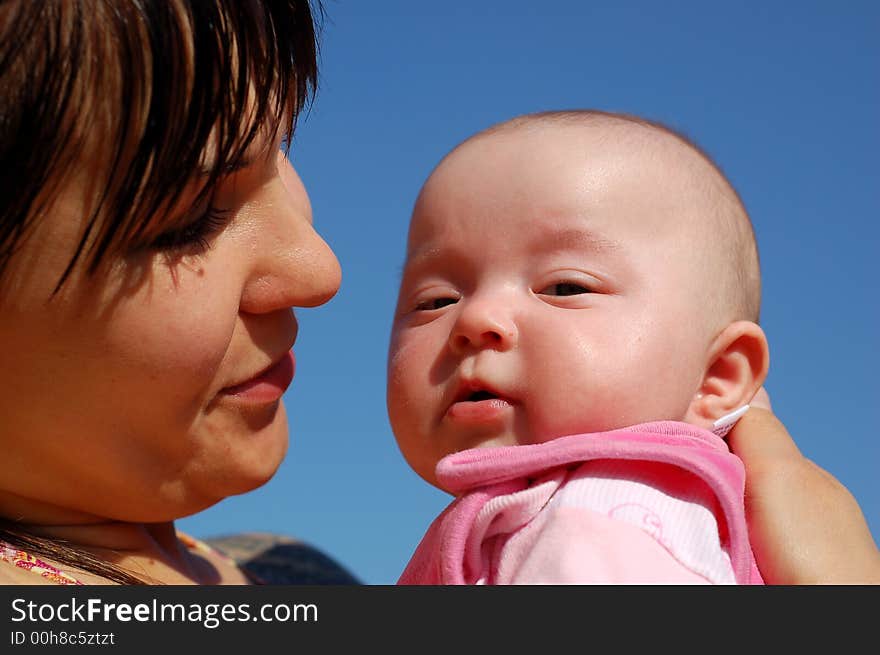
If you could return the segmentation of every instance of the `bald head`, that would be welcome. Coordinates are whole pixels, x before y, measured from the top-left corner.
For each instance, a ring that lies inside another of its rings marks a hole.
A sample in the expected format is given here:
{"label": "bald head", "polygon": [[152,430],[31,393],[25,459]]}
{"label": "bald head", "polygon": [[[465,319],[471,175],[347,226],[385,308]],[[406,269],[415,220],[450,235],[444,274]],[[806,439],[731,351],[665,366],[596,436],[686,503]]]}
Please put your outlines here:
{"label": "bald head", "polygon": [[699,291],[707,314],[719,325],[738,320],[758,321],[760,306],[760,272],[757,248],[751,221],[736,191],[718,167],[705,152],[683,135],[664,125],[633,116],[589,110],[576,110],[532,114],[514,118],[489,128],[468,139],[447,155],[445,161],[470,144],[509,132],[554,129],[586,130],[592,133],[592,142],[601,144],[643,167],[660,170],[666,190],[676,197],[678,204],[677,219],[688,233],[688,250],[685,254],[692,262],[702,281]]}

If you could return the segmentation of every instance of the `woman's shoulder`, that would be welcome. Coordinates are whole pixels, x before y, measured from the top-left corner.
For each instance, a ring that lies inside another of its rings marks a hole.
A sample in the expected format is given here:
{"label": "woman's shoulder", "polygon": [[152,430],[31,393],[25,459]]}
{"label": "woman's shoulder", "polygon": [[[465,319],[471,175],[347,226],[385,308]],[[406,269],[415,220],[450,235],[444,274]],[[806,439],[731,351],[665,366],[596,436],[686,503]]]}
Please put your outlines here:
{"label": "woman's shoulder", "polygon": [[271,533],[249,532],[203,539],[206,543],[234,559],[240,567],[256,580],[266,584],[319,585],[356,585],[364,584],[343,566],[321,550],[292,537]]}

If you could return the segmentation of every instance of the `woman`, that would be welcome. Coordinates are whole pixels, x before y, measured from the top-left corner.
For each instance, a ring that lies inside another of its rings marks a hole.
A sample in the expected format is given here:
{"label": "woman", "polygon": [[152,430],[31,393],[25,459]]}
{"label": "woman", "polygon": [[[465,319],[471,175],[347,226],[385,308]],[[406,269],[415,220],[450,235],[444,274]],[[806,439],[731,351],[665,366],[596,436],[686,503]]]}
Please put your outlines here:
{"label": "woman", "polygon": [[[0,513],[6,519],[0,539],[49,561],[84,570],[75,576],[79,581],[244,583],[240,569],[210,550],[182,546],[171,521],[266,483],[278,467],[287,448],[287,423],[280,397],[292,378],[297,323],[291,307],[320,305],[334,295],[340,282],[340,265],[313,228],[307,192],[279,148],[317,80],[312,16],[306,3],[232,2],[7,2],[2,5],[3,199],[0,258],[4,387]],[[25,583],[36,576],[15,576]]]}
{"label": "woman", "polygon": [[[175,532],[174,520],[265,483],[278,468],[287,448],[287,422],[280,396],[292,379],[297,325],[292,308],[320,305],[334,296],[341,278],[337,260],[312,227],[307,192],[280,150],[316,84],[316,42],[311,11],[306,1],[71,0],[40,3],[7,0],[0,5],[0,186],[0,352],[3,392],[0,396],[0,584],[47,582],[116,583],[233,584],[254,581],[222,554]],[[876,550],[856,504],[839,484],[823,487],[826,473],[809,468],[780,426],[766,419],[739,427],[735,444],[754,476],[749,492],[769,582],[838,581],[838,553],[863,552],[857,576],[877,573]],[[802,528],[797,525],[779,531],[775,517],[803,512],[764,474],[768,466],[804,471],[798,490],[837,508],[844,544],[813,535],[830,552],[832,562],[791,559],[788,546]],[[764,453],[771,433],[781,452]]]}

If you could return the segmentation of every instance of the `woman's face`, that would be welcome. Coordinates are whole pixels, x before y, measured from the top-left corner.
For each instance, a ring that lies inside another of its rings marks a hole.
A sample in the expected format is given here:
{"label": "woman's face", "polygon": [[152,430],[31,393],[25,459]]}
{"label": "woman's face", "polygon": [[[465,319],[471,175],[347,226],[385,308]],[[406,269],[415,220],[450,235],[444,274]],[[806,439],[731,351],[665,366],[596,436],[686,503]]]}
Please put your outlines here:
{"label": "woman's face", "polygon": [[332,298],[340,283],[340,267],[331,250],[313,229],[309,199],[297,174],[272,142],[254,150],[249,165],[221,180],[213,205],[231,211],[208,239],[206,250],[192,244],[179,249],[140,247],[89,276],[79,264],[55,297],[51,294],[80,240],[89,181],[94,173],[84,164],[25,241],[0,280],[0,385],[0,452],[0,514],[11,500],[33,514],[24,521],[57,520],[76,514],[139,522],[163,521],[191,514],[229,496],[247,491],[266,482],[279,466],[287,446],[287,421],[280,397],[291,376],[289,353],[298,333],[293,308],[319,305]]}

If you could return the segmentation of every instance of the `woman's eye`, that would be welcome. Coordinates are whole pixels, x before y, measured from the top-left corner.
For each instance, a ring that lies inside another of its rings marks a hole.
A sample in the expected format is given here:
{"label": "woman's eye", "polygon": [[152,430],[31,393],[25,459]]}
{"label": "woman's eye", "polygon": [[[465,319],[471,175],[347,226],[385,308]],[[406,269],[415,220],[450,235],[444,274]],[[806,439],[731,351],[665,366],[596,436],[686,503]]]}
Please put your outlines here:
{"label": "woman's eye", "polygon": [[592,293],[590,289],[582,285],[575,283],[565,282],[551,285],[541,290],[539,294],[543,295],[560,296],[567,296]]}
{"label": "woman's eye", "polygon": [[200,217],[182,228],[167,232],[158,236],[151,245],[151,249],[159,251],[180,251],[184,250],[196,254],[206,251],[209,246],[209,240],[226,226],[231,215],[232,211],[219,209],[211,206]]}
{"label": "woman's eye", "polygon": [[457,298],[445,297],[435,298],[423,301],[416,305],[416,311],[429,311],[436,310],[449,305],[457,303]]}

